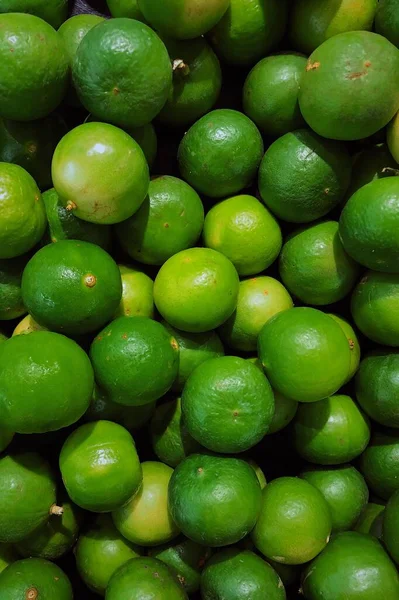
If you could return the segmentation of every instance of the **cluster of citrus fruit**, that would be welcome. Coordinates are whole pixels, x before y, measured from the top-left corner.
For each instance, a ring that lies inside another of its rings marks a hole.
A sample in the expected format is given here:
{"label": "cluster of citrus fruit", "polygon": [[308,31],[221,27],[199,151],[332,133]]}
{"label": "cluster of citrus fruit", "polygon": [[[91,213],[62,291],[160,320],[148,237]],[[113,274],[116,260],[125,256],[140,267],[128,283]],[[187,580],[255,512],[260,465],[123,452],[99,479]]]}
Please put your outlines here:
{"label": "cluster of citrus fruit", "polygon": [[0,600],[67,600],[105,596],[106,600],[282,600],[302,597],[309,600],[399,600],[399,0],[108,0],[109,15],[88,13],[71,16],[67,0],[0,0]]}

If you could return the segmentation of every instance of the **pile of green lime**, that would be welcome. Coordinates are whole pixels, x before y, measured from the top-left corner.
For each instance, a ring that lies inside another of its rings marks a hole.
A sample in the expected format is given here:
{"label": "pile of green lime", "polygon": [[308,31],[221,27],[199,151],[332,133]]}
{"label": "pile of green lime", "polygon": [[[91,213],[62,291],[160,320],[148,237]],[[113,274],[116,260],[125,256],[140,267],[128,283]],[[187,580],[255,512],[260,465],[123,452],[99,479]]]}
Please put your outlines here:
{"label": "pile of green lime", "polygon": [[97,3],[68,0],[0,0],[0,600],[359,600],[399,600],[399,4],[397,0],[111,0]]}

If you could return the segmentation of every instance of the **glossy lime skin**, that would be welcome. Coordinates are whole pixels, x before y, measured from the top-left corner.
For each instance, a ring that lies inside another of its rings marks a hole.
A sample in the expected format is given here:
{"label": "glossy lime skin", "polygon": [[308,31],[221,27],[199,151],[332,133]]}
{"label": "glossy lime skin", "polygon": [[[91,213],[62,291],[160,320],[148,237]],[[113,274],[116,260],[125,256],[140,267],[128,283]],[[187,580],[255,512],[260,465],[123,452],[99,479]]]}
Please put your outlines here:
{"label": "glossy lime skin", "polygon": [[59,334],[46,331],[37,331],[27,335],[16,335],[0,346],[1,379],[0,388],[0,409],[1,421],[14,431],[21,433],[42,433],[57,430],[75,423],[82,416],[89,406],[94,383],[93,371],[88,356],[75,342]]}
{"label": "glossy lime skin", "polygon": [[370,436],[370,427],[368,419],[349,396],[337,394],[324,399],[317,403],[305,404],[300,404],[294,420],[293,437],[296,450],[298,454],[310,462],[323,465],[336,465],[351,461],[362,453],[369,442]]}
{"label": "glossy lime skin", "polygon": [[24,256],[11,259],[0,259],[0,320],[10,320],[22,316],[27,312],[22,300],[21,289],[21,285],[22,273],[27,261],[27,257]]}
{"label": "glossy lime skin", "polygon": [[125,17],[135,19],[144,22],[144,18],[139,8],[138,4],[138,0],[107,0],[107,4],[113,18],[121,17]]}
{"label": "glossy lime skin", "polygon": [[113,224],[126,219],[136,212],[144,200],[148,190],[149,180],[148,164],[140,147],[127,133],[116,127],[105,123],[90,122],[76,127],[63,137],[55,151],[52,163],[52,175],[55,188],[64,206],[76,216],[86,221],[101,224]]}
{"label": "glossy lime skin", "polygon": [[172,127],[181,127],[189,125],[211,110],[219,97],[222,84],[222,74],[219,61],[215,53],[203,37],[187,41],[179,41],[168,38],[163,38],[174,67],[172,87],[167,101],[157,118],[159,122]]}
{"label": "glossy lime skin", "polygon": [[159,460],[172,467],[176,467],[187,455],[202,451],[202,446],[189,433],[182,415],[181,404],[181,399],[177,398],[159,405],[156,409],[150,425],[152,447]]}
{"label": "glossy lime skin", "polygon": [[186,458],[176,467],[169,485],[169,507],[174,520],[186,536],[200,544],[215,547],[233,544],[244,538],[253,528],[257,520],[261,504],[261,488],[254,470],[249,464],[239,459],[207,454],[193,454]]}
{"label": "glossy lime skin", "polygon": [[388,346],[399,346],[399,325],[397,320],[397,316],[399,312],[399,274],[395,274],[381,273],[373,271],[367,271],[353,292],[351,302],[351,308],[352,316],[356,325],[362,333],[374,342]]}
{"label": "glossy lime skin", "polygon": [[330,510],[327,503],[320,492],[306,481],[292,477],[280,477],[267,485],[262,493],[262,508],[251,537],[257,549],[267,557],[279,563],[290,564],[302,564],[311,560],[321,552],[328,542],[332,526]]}
{"label": "glossy lime skin", "polygon": [[38,600],[51,600],[57,598],[57,600],[73,600],[73,590],[70,582],[63,570],[55,564],[44,559],[38,558],[28,558],[14,562],[0,574],[0,593],[3,600],[29,599],[31,598],[35,599],[35,593]]}
{"label": "glossy lime skin", "polygon": [[260,276],[249,279],[241,280],[236,310],[232,315],[218,330],[222,339],[230,348],[247,352],[256,351],[258,335],[267,321],[279,312],[293,307],[293,302],[288,292],[278,280],[268,276]]}
{"label": "glossy lime skin", "polygon": [[319,490],[328,504],[332,515],[332,529],[333,533],[352,529],[356,523],[362,511],[366,507],[369,497],[369,492],[365,481],[362,475],[352,465],[344,465],[337,467],[307,467],[299,476]]}
{"label": "glossy lime skin", "polygon": [[80,534],[75,550],[76,566],[80,576],[88,587],[99,595],[104,596],[109,580],[116,570],[128,561],[141,555],[142,550],[121,536],[115,527],[109,515],[104,514],[98,516],[93,524]]}
{"label": "glossy lime skin", "polygon": [[126,503],[137,491],[142,482],[142,472],[134,441],[129,432],[119,424],[108,421],[98,421],[82,425],[69,435],[64,444],[60,454],[59,462],[61,473],[65,487],[72,501],[82,508],[98,513],[112,511]]}
{"label": "glossy lime skin", "polygon": [[173,327],[164,320],[163,325],[176,340],[179,346],[179,361],[178,374],[172,386],[172,391],[181,392],[188,378],[197,366],[209,359],[218,357],[224,355],[224,347],[217,333],[213,330],[202,333],[190,333],[181,331]]}
{"label": "glossy lime skin", "polygon": [[359,366],[361,355],[361,350],[359,340],[357,335],[354,329],[350,323],[339,315],[328,313],[328,315],[336,321],[340,326],[347,338],[349,344],[351,355],[350,368],[346,382],[352,379],[356,372]]}
{"label": "glossy lime skin", "polygon": [[190,128],[181,141],[178,152],[178,159],[181,176],[199,192],[213,198],[220,198],[235,194],[239,192],[250,184],[255,176],[264,151],[263,141],[259,131],[253,122],[245,114],[229,109],[219,109],[211,112],[201,118]]}
{"label": "glossy lime skin", "polygon": [[240,276],[247,276],[257,274],[263,271],[271,265],[277,257],[281,249],[282,243],[282,236],[280,226],[274,217],[255,197],[248,195],[240,195],[225,200],[212,207],[205,217],[203,236],[205,246],[220,252],[229,258],[236,268]]}
{"label": "glossy lime skin", "polygon": [[148,194],[138,211],[130,218],[119,224],[116,229],[118,238],[124,250],[135,260],[141,263],[156,265],[161,265],[169,258],[180,251],[194,246],[200,237],[204,222],[204,210],[202,202],[196,191],[184,181],[172,176],[160,176],[151,181],[148,190]]}
{"label": "glossy lime skin", "polygon": [[1,198],[0,211],[0,259],[7,259],[22,255],[30,250],[40,239],[45,231],[46,219],[44,206],[40,192],[34,180],[28,172],[18,165],[0,162],[0,194]]}
{"label": "glossy lime skin", "polygon": [[19,555],[12,544],[0,543],[0,573],[7,567],[21,557]]}
{"label": "glossy lime skin", "polygon": [[0,161],[17,164],[24,168],[34,179],[41,190],[46,190],[52,186],[51,173],[51,159],[56,146],[67,130],[64,120],[54,112],[46,118],[27,123],[4,119],[0,119]]}
{"label": "glossy lime skin", "polygon": [[179,534],[179,527],[172,519],[168,505],[168,486],[174,470],[161,462],[147,461],[142,464],[143,478],[141,486],[137,493],[129,502],[112,513],[112,517],[115,525],[121,534],[129,541],[144,546],[154,546],[168,542]]}
{"label": "glossy lime skin", "polygon": [[356,282],[359,272],[359,266],[345,251],[339,237],[339,226],[337,221],[325,221],[296,231],[288,237],[282,249],[279,259],[279,270],[282,281],[289,291],[303,303],[314,305],[325,305],[340,301],[349,294]]}
{"label": "glossy lime skin", "polygon": [[341,213],[339,231],[344,248],[356,261],[370,269],[391,273],[399,273],[399,242],[396,235],[396,231],[399,226],[399,182],[396,177],[388,177],[383,179],[378,179],[361,188],[351,197]]}
{"label": "glossy lime skin", "polygon": [[299,102],[302,114],[310,127],[318,134],[329,138],[343,140],[356,140],[370,136],[386,125],[391,119],[399,108],[399,51],[388,40],[377,34],[366,31],[353,31],[338,34],[327,40],[312,53],[301,81],[299,96]]}
{"label": "glossy lime skin", "polygon": [[394,562],[399,565],[399,537],[398,539],[399,521],[398,517],[399,511],[399,493],[397,490],[389,500],[383,514],[383,537],[384,543]]}
{"label": "glossy lime skin", "polygon": [[229,0],[197,0],[194,5],[187,0],[167,0],[161,7],[156,0],[138,0],[139,7],[145,18],[150,24],[155,29],[163,34],[176,39],[190,39],[197,38],[210,30],[222,17],[229,5]]}
{"label": "glossy lime skin", "polygon": [[119,269],[121,274],[122,286],[122,296],[121,301],[114,315],[115,318],[121,316],[141,316],[154,318],[154,312],[153,289],[154,283],[152,279],[143,272],[125,265],[119,265]]}
{"label": "glossy lime skin", "polygon": [[147,124],[160,112],[168,97],[172,79],[172,68],[166,48],[158,36],[146,25],[136,20],[125,18],[119,18],[104,21],[89,31],[79,45],[72,67],[73,81],[79,97],[85,108],[95,116],[122,127],[135,127]]}
{"label": "glossy lime skin", "polygon": [[38,454],[30,452],[7,455],[0,458],[0,542],[15,543],[20,541],[46,523],[50,516],[50,510],[56,501],[56,488],[54,476],[47,462]]}
{"label": "glossy lime skin", "polygon": [[370,354],[361,361],[359,369],[356,375],[355,384],[356,396],[357,400],[362,408],[373,420],[382,425],[389,427],[399,428],[399,352],[382,351]]}
{"label": "glossy lime skin", "polygon": [[45,117],[59,105],[66,93],[68,82],[68,58],[61,39],[57,32],[47,23],[36,16],[19,13],[0,14],[0,77],[1,81],[0,92],[0,117],[21,121],[29,121]]}
{"label": "glossy lime skin", "polygon": [[330,0],[320,3],[316,0],[299,0],[293,5],[290,22],[290,39],[294,48],[309,55],[328,38],[347,31],[372,30],[374,16],[378,4],[377,0],[344,0],[338,4],[334,0]]}
{"label": "glossy lime skin", "polygon": [[272,387],[287,397],[302,402],[315,402],[337,391],[346,379],[350,369],[350,351],[349,344],[339,325],[319,310],[306,307],[300,307],[278,313],[265,324],[258,337],[258,354]]}
{"label": "glossy lime skin", "polygon": [[287,11],[288,3],[284,0],[231,0],[229,7],[224,16],[210,33],[210,39],[216,52],[224,62],[239,66],[251,66],[266,55],[283,37],[287,19]]}
{"label": "glossy lime skin", "polygon": [[254,122],[265,135],[280,136],[304,126],[304,120],[299,109],[298,96],[300,79],[306,65],[306,57],[292,53],[286,53],[280,55],[270,56],[263,59],[255,65],[246,78],[243,90],[243,103],[244,111]]}
{"label": "glossy lime skin", "polygon": [[233,547],[217,553],[208,561],[201,578],[201,597],[205,600],[210,600],[222,598],[229,598],[229,600],[251,600],[255,598],[267,598],[271,600],[286,600],[285,588],[279,576],[269,564],[249,550],[243,550]]}
{"label": "glossy lime skin", "polygon": [[382,35],[398,47],[399,47],[399,17],[395,0],[380,0],[375,17],[375,26],[376,32]]}
{"label": "glossy lime skin", "polygon": [[22,279],[22,298],[27,309],[36,321],[52,330],[71,335],[81,334],[97,330],[111,319],[120,303],[122,292],[122,284],[119,270],[117,265],[110,255],[97,245],[82,241],[64,240],[57,243],[45,246],[34,255],[25,268]]}
{"label": "glossy lime skin", "polygon": [[224,255],[211,249],[205,248],[192,248],[178,253],[166,261],[159,271],[154,284],[154,299],[156,307],[164,319],[173,326],[184,331],[194,333],[202,333],[216,328],[231,316],[236,307],[239,287],[239,280],[237,272],[233,265]]}
{"label": "glossy lime skin", "polygon": [[187,381],[182,394],[182,412],[185,424],[189,432],[197,441],[210,450],[223,453],[238,453],[247,450],[259,442],[267,432],[274,414],[274,397],[270,384],[262,372],[254,365],[242,358],[230,356],[225,356],[208,360],[196,368]]}
{"label": "glossy lime skin", "polygon": [[[383,143],[379,143],[370,147],[367,147],[354,156],[352,167],[352,176],[350,185],[347,191],[347,200],[356,192],[365,185],[375,180],[392,176],[392,168],[397,170],[397,164],[388,148],[387,144]],[[387,132],[390,131],[388,127]]]}
{"label": "glossy lime skin", "polygon": [[106,591],[106,600],[119,600],[129,597],[129,600],[140,600],[144,598],[153,598],[159,600],[187,600],[188,597],[177,578],[171,572],[164,563],[157,559],[149,557],[139,557],[131,560],[124,564],[115,572],[110,581]]}
{"label": "glossy lime skin", "polygon": [[258,182],[260,194],[264,203],[277,217],[285,221],[297,223],[311,222],[324,216],[334,208],[343,199],[350,182],[351,162],[347,149],[340,143],[322,138],[315,133],[304,128],[288,133],[278,139],[269,146],[260,165]]}
{"label": "glossy lime skin", "polygon": [[373,537],[355,532],[343,532],[334,537],[325,549],[308,568],[305,574],[303,582],[303,590],[305,597],[309,600],[337,600],[337,598],[358,598],[362,600],[373,600],[381,595],[387,600],[395,600],[399,593],[399,579],[397,571],[379,542]]}
{"label": "glossy lime skin", "polygon": [[85,35],[94,27],[98,24],[105,20],[104,18],[98,15],[92,14],[78,14],[66,20],[61,26],[58,31],[59,35],[62,37],[66,50],[68,54],[69,60],[71,66],[77,51],[77,49]]}
{"label": "glossy lime skin", "polygon": [[111,400],[126,405],[141,405],[153,402],[165,394],[170,388],[177,374],[179,358],[179,350],[177,342],[166,330],[162,325],[146,317],[120,317],[108,325],[94,340],[91,347],[90,354],[97,382],[108,394]]}
{"label": "glossy lime skin", "polygon": [[387,501],[393,493],[399,489],[399,437],[396,429],[382,431],[375,431],[371,439],[370,443],[361,456],[359,466],[362,473],[365,478],[370,490],[379,497]]}

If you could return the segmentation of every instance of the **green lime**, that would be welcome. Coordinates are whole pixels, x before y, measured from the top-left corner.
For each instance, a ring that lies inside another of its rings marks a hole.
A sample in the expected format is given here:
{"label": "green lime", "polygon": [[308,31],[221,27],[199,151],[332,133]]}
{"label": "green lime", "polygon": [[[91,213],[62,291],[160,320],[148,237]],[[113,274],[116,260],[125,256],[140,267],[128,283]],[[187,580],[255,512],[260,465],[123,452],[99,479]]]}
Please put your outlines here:
{"label": "green lime", "polygon": [[286,595],[284,586],[279,576],[273,568],[261,558],[249,550],[243,550],[233,547],[221,551],[215,554],[207,563],[201,578],[201,597],[205,600],[210,600],[226,598],[230,600],[251,600],[255,598],[266,598],[270,600],[286,600]]}
{"label": "green lime", "polygon": [[365,481],[362,475],[352,465],[344,465],[336,467],[309,467],[300,473],[300,477],[305,480],[319,490],[325,499],[331,511],[332,519],[332,531],[335,532],[352,529],[356,523],[362,511],[367,504],[369,496],[369,492]]}
{"label": "green lime", "polygon": [[210,39],[216,52],[224,62],[239,66],[250,66],[270,52],[273,47],[277,45],[282,38],[286,27],[288,3],[284,0],[231,0],[229,7],[224,16],[210,33]]}
{"label": "green lime", "polygon": [[199,544],[215,547],[233,544],[244,538],[253,528],[258,517],[261,503],[261,488],[253,468],[243,460],[209,454],[193,454],[184,459],[175,469],[169,485],[169,507],[174,521],[186,536]]}
{"label": "green lime", "polygon": [[33,319],[31,315],[28,314],[20,321],[13,331],[12,336],[22,335],[31,333],[37,331],[45,331],[48,329],[40,325]]}
{"label": "green lime", "polygon": [[42,242],[53,243],[69,239],[80,240],[96,244],[104,249],[109,248],[111,240],[111,228],[107,225],[100,225],[77,218],[72,211],[66,208],[61,201],[58,194],[54,188],[52,188],[43,193],[42,197],[45,207],[48,224],[44,239]]}
{"label": "green lime", "polygon": [[368,445],[370,438],[370,427],[368,419],[349,396],[337,394],[324,399],[316,403],[300,404],[294,420],[293,437],[296,450],[298,454],[310,462],[323,465],[336,465],[351,461],[362,453]]}
{"label": "green lime", "polygon": [[395,274],[381,273],[373,271],[367,271],[353,292],[351,303],[351,310],[354,321],[359,330],[370,339],[377,343],[389,346],[399,346],[399,324],[395,316],[399,308],[399,273]]}
{"label": "green lime", "polygon": [[372,436],[370,443],[363,453],[360,459],[360,469],[371,491],[378,496],[386,501],[399,487],[399,436],[397,430],[387,430],[385,431],[375,431]]}
{"label": "green lime", "polygon": [[185,425],[189,433],[201,444],[212,451],[224,453],[238,453],[247,450],[259,442],[267,432],[274,414],[274,396],[268,381],[263,373],[254,365],[242,358],[230,356],[210,359],[198,366],[190,376],[183,390],[182,397],[182,412]]}
{"label": "green lime", "polygon": [[104,123],[91,122],[78,126],[62,138],[55,151],[52,164],[52,174],[55,188],[60,197],[62,204],[76,216],[86,221],[103,225],[117,223],[128,218],[138,210],[147,193],[149,182],[148,164],[140,147],[129,135],[117,127]]}
{"label": "green lime", "polygon": [[0,15],[0,78],[2,82],[0,97],[0,114],[3,118],[21,121],[30,121],[44,117],[54,110],[61,102],[66,92],[68,83],[68,58],[61,39],[57,32],[47,23],[37,16],[20,13],[13,12]]}
{"label": "green lime", "polygon": [[139,7],[145,18],[154,29],[172,38],[181,39],[190,39],[197,38],[211,29],[221,18],[226,11],[229,5],[229,0],[196,0],[194,7],[189,0],[167,0],[161,5],[155,0],[138,0]]}
{"label": "green lime", "polygon": [[82,508],[99,513],[115,510],[127,502],[137,492],[142,480],[142,472],[134,441],[129,432],[119,424],[108,421],[99,421],[82,425],[70,434],[63,445],[59,459],[59,465],[65,487],[72,501]]}
{"label": "green lime", "polygon": [[239,280],[237,272],[233,264],[222,254],[209,248],[193,248],[179,252],[167,260],[159,271],[154,284],[154,299],[156,307],[164,319],[173,326],[184,331],[195,333],[206,332],[219,326],[230,317],[236,307],[239,287]]}
{"label": "green lime", "polygon": [[[395,160],[395,163],[399,163],[399,110],[395,116],[390,123],[387,128],[387,144],[390,151],[391,155]],[[388,165],[394,168],[397,172],[397,164],[393,165]]]}
{"label": "green lime", "polygon": [[0,259],[7,259],[22,255],[38,243],[45,230],[46,218],[44,206],[39,189],[31,175],[20,166],[0,161],[0,191],[1,199],[0,222]]}
{"label": "green lime", "polygon": [[346,336],[349,344],[351,354],[350,369],[347,379],[345,383],[353,377],[357,370],[359,366],[361,354],[361,350],[357,334],[350,323],[339,315],[329,313],[329,316],[335,320],[340,326],[342,330]]}
{"label": "green lime", "polygon": [[295,49],[303,52],[308,55],[327,39],[341,33],[350,31],[371,30],[377,5],[377,0],[343,0],[337,4],[336,0],[325,0],[321,3],[317,0],[297,0],[293,6],[290,21],[290,37],[292,45]]}
{"label": "green lime", "polygon": [[280,136],[304,126],[305,123],[300,111],[298,102],[299,82],[306,65],[306,57],[294,53],[285,53],[266,57],[256,64],[246,78],[243,90],[243,103],[244,111],[254,122],[265,135]]}
{"label": "green lime", "polygon": [[15,548],[14,545],[2,543],[0,543],[0,573],[7,567],[14,562],[20,558],[20,557]]}
{"label": "green lime", "polygon": [[392,170],[397,168],[397,164],[385,143],[381,143],[366,148],[354,156],[352,164],[352,175],[351,182],[346,194],[347,200],[361,188],[367,184],[379,179],[388,177],[392,175]]}
{"label": "green lime", "polygon": [[298,407],[298,402],[283,395],[276,391],[273,391],[274,395],[275,407],[274,415],[271,424],[267,433],[269,435],[277,432],[284,428],[292,421],[296,414]]}
{"label": "green lime", "polygon": [[79,45],[72,67],[73,81],[80,100],[86,109],[95,116],[123,127],[135,127],[147,124],[159,113],[168,98],[172,79],[172,68],[166,47],[153,30],[139,21],[126,18],[118,18],[104,21],[89,31]]}
{"label": "green lime", "polygon": [[36,331],[28,335],[16,335],[0,346],[1,379],[0,384],[0,408],[1,422],[12,430],[21,433],[43,433],[60,429],[76,422],[88,408],[94,383],[93,372],[88,356],[75,342],[60,334],[46,331]]}
{"label": "green lime", "polygon": [[323,139],[310,130],[300,129],[285,134],[272,143],[267,150],[259,167],[259,189],[262,199],[268,208],[279,218],[285,221],[297,223],[304,223],[316,220],[330,212],[343,199],[350,182],[351,162],[349,154],[345,147],[337,141]]}
{"label": "green lime", "polygon": [[168,38],[163,38],[173,66],[173,84],[166,103],[158,116],[159,122],[172,127],[181,127],[191,124],[212,109],[220,94],[222,83],[222,73],[218,58],[204,38],[200,37],[196,39],[187,41],[179,41]]}
{"label": "green lime", "polygon": [[259,131],[255,125],[247,116],[240,112],[228,109],[219,109],[208,113],[200,119],[190,128],[181,141],[178,152],[178,158],[181,175],[198,191],[212,198],[220,198],[237,193],[250,184],[256,175],[264,150],[263,141]]}
{"label": "green lime", "polygon": [[206,562],[210,555],[210,549],[183,537],[177,541],[175,540],[164,545],[150,550],[150,556],[151,556],[165,563],[171,571],[175,574],[188,595],[193,594],[199,590],[201,578],[201,572]]}
{"label": "green lime", "polygon": [[397,9],[397,5],[395,0],[380,0],[378,4],[377,11],[375,17],[375,28],[377,32],[382,35],[398,47],[399,47],[399,17]]}
{"label": "green lime", "polygon": [[293,477],[280,477],[267,485],[263,491],[261,512],[251,536],[256,547],[263,555],[277,562],[287,564],[302,564],[314,558],[328,543],[332,526],[332,520],[328,504],[320,492],[306,481]]}
{"label": "green lime", "polygon": [[299,102],[302,114],[309,126],[318,134],[329,138],[341,140],[355,140],[369,137],[387,124],[395,114],[399,106],[399,51],[388,40],[377,34],[366,31],[351,31],[335,35],[321,44],[310,56],[301,83],[299,95]]}
{"label": "green lime", "polygon": [[0,428],[0,452],[3,452],[11,442],[14,436],[14,433],[10,431],[7,427],[4,427],[3,424]]}
{"label": "green lime", "polygon": [[115,318],[119,316],[141,316],[154,318],[154,312],[153,289],[154,283],[152,279],[142,271],[125,265],[119,265],[122,283],[122,297],[119,306],[114,315]]}
{"label": "green lime", "polygon": [[386,505],[374,502],[369,502],[364,508],[357,521],[353,529],[360,533],[364,533],[368,534],[375,535],[375,537],[381,537],[382,532],[376,530],[383,526],[380,522],[383,517],[385,506]]}
{"label": "green lime", "polygon": [[94,522],[80,534],[75,550],[76,566],[80,576],[89,589],[100,595],[104,596],[109,580],[116,570],[128,561],[141,555],[141,549],[124,538],[115,527],[109,515],[103,514],[98,516]]}
{"label": "green lime", "polygon": [[256,350],[258,336],[265,323],[277,313],[293,307],[293,302],[288,292],[278,280],[268,276],[261,276],[244,280],[240,282],[236,311],[232,315],[219,329],[220,336],[227,345],[235,350],[248,352]]}
{"label": "green lime", "polygon": [[339,228],[341,240],[345,249],[356,261],[370,269],[386,272],[398,273],[399,243],[396,234],[399,223],[399,178],[394,176],[376,180],[359,189],[349,200],[341,214]]}
{"label": "green lime", "polygon": [[135,260],[141,263],[156,265],[161,265],[169,258],[180,251],[194,246],[200,237],[204,222],[204,209],[200,198],[193,188],[180,179],[170,176],[161,176],[151,180],[148,190],[148,194],[141,206],[133,216],[119,224],[116,229],[118,238],[124,250]]}
{"label": "green lime", "polygon": [[399,491],[397,491],[390,497],[383,514],[383,540],[385,545],[393,560],[399,565],[399,517],[398,519],[399,511]]}
{"label": "green lime", "polygon": [[301,307],[279,312],[263,326],[258,338],[258,352],[267,376],[273,388],[287,397],[302,402],[312,402],[320,400],[337,391],[347,378],[350,366],[350,349],[348,341],[340,326],[325,314],[314,308]]}
{"label": "green lime", "polygon": [[279,224],[270,212],[255,197],[248,195],[240,195],[225,200],[213,206],[207,214],[205,220],[203,235],[205,246],[220,252],[229,258],[236,268],[239,275],[244,276],[257,274],[268,268],[275,260],[279,254],[282,244],[282,236]]}
{"label": "green lime", "polygon": [[179,532],[179,528],[172,518],[168,506],[168,486],[173,472],[172,468],[160,462],[149,461],[142,463],[143,480],[139,490],[127,503],[113,512],[112,517],[115,525],[119,532],[129,541],[144,546],[152,546],[165,543],[176,537]]}
{"label": "green lime", "polygon": [[157,600],[187,600],[188,597],[180,583],[164,563],[159,560],[148,557],[138,557],[130,560],[119,568],[112,576],[106,591],[106,600],[123,600],[129,597],[129,600],[141,600],[145,598],[153,598]]}
{"label": "green lime", "polygon": [[13,563],[0,574],[0,593],[2,600],[26,600],[30,599],[51,600],[56,598],[58,600],[73,600],[73,591],[71,583],[62,569],[55,564],[47,560],[39,558],[27,558]]}
{"label": "green lime", "polygon": [[164,320],[163,325],[176,340],[179,346],[180,352],[178,374],[172,386],[172,390],[176,392],[181,392],[188,378],[197,366],[209,359],[225,355],[223,345],[219,337],[215,331],[210,331],[202,333],[188,333],[176,329]]}
{"label": "green lime", "polygon": [[64,240],[57,243],[45,246],[32,257],[25,268],[22,279],[22,296],[25,306],[36,321],[52,330],[72,335],[81,334],[97,330],[111,319],[119,305],[122,293],[121,276],[117,265],[108,253],[95,244],[74,240]]}
{"label": "green lime", "polygon": [[153,417],[151,421],[151,439],[153,449],[159,460],[174,468],[187,456],[193,453],[202,451],[202,447],[189,433],[182,415],[181,404],[181,399],[178,398],[159,405],[156,409]]}
{"label": "green lime", "polygon": [[22,299],[21,290],[21,285],[22,273],[25,267],[27,260],[26,256],[9,259],[0,260],[0,320],[10,320],[22,316],[27,312]]}
{"label": "green lime", "polygon": [[111,14],[113,18],[121,17],[125,17],[135,19],[144,22],[144,18],[139,8],[138,4],[138,0],[107,0],[107,4]]}
{"label": "green lime", "polygon": [[257,463],[251,459],[244,459],[254,470],[261,488],[262,491],[267,484],[267,482],[264,473]]}
{"label": "green lime", "polygon": [[359,272],[358,264],[345,252],[339,237],[339,226],[337,221],[324,221],[298,230],[289,236],[283,246],[279,259],[279,270],[282,281],[289,291],[303,303],[314,305],[326,305],[340,301],[349,294],[356,282]]}
{"label": "green lime", "polygon": [[98,334],[91,345],[90,354],[97,382],[105,391],[113,401],[127,405],[141,405],[154,402],[168,391],[177,375],[179,358],[179,350],[177,342],[161,324],[146,317],[119,317]]}
{"label": "green lime", "polygon": [[0,13],[14,13],[19,12],[32,14],[48,22],[54,29],[58,29],[62,22],[67,18],[68,12],[68,0],[4,0],[1,4]]}
{"label": "green lime", "polygon": [[55,504],[56,500],[56,489],[54,476],[47,462],[38,454],[30,452],[15,454],[8,454],[0,458],[0,542],[15,543],[22,540],[46,523],[52,513],[59,513]]}

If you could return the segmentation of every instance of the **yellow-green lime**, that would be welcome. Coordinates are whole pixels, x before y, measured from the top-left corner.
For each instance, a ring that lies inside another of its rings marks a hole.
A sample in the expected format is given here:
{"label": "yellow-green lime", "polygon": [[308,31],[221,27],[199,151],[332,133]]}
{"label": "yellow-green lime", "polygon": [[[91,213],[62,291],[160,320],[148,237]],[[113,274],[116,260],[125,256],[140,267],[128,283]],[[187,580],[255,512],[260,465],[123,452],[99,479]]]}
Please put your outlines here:
{"label": "yellow-green lime", "polygon": [[396,163],[399,163],[399,110],[395,116],[390,123],[387,128],[387,143],[392,156],[395,159]]}
{"label": "yellow-green lime", "polygon": [[47,330],[47,328],[38,324],[33,318],[32,316],[28,314],[20,321],[13,331],[12,336],[28,334],[37,331],[43,331]]}
{"label": "yellow-green lime", "polygon": [[122,297],[119,306],[114,314],[114,318],[121,316],[141,316],[154,318],[154,312],[153,289],[154,283],[152,279],[141,270],[125,265],[119,265],[122,283]]}

